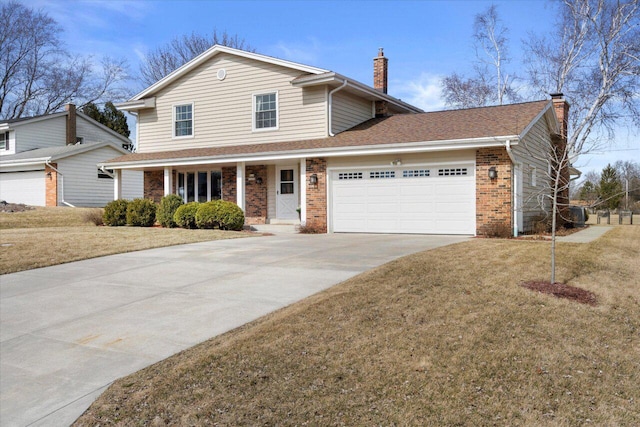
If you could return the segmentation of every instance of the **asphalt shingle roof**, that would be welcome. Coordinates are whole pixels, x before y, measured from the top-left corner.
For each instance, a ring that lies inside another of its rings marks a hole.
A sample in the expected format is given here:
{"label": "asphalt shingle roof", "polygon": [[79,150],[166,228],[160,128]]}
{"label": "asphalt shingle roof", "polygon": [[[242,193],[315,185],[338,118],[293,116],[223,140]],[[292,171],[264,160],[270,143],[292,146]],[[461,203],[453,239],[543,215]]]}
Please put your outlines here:
{"label": "asphalt shingle roof", "polygon": [[106,163],[136,162],[203,157],[264,154],[286,151],[299,151],[327,148],[352,147],[417,142],[461,140],[465,139],[519,135],[551,101],[544,100],[517,104],[424,113],[395,115],[387,117],[371,119],[332,137],[325,138],[260,144],[236,145],[232,146],[197,148],[149,153],[134,153],[112,159]]}

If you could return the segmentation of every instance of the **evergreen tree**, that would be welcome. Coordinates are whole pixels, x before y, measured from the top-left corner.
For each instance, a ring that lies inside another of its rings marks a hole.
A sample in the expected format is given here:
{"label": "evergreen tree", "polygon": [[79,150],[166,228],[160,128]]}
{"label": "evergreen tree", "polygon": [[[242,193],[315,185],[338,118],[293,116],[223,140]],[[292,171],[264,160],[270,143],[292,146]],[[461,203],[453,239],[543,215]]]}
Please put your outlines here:
{"label": "evergreen tree", "polygon": [[[102,110],[92,102],[82,107],[81,111],[93,119],[120,134],[128,138],[130,134],[127,122],[126,117],[122,111],[117,110],[111,101],[105,103],[104,109]],[[131,143],[127,144],[123,144],[123,148],[131,151],[133,147]]]}
{"label": "evergreen tree", "polygon": [[615,168],[608,164],[602,171],[600,182],[598,186],[598,193],[599,197],[602,202],[602,206],[608,209],[615,209],[618,207],[623,196],[623,191],[622,186]]}

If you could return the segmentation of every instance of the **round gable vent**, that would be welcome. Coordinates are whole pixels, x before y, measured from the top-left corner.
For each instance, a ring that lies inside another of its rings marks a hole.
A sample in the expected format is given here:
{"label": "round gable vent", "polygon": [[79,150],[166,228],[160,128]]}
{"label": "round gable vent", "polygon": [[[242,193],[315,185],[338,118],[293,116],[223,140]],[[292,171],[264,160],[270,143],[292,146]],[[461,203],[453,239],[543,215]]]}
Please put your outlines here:
{"label": "round gable vent", "polygon": [[227,74],[225,69],[219,69],[217,72],[217,77],[220,81],[224,80]]}

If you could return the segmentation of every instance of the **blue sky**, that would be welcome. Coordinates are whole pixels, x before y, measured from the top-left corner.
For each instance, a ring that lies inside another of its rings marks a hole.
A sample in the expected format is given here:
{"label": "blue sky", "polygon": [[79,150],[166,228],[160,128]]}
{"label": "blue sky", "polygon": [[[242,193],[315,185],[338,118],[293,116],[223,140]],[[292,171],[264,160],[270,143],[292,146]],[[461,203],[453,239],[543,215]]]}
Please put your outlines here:
{"label": "blue sky", "polygon": [[[64,31],[62,38],[71,52],[85,55],[125,57],[133,72],[137,72],[141,58],[148,50],[166,43],[175,37],[193,32],[209,33],[215,28],[239,35],[260,53],[333,70],[367,84],[372,84],[372,60],[381,46],[389,60],[389,93],[426,110],[435,110],[445,108],[440,98],[439,83],[441,77],[454,71],[466,73],[474,56],[471,37],[474,16],[493,3],[498,6],[499,15],[509,29],[511,70],[522,73],[517,66],[521,57],[521,42],[531,32],[540,33],[552,29],[555,14],[551,4],[542,0],[482,1],[304,1],[230,1],[108,0],[26,0],[25,4],[45,11],[60,24]],[[607,162],[629,158],[629,153],[640,158],[640,151],[612,151],[607,154],[586,155],[578,161],[583,170],[601,170]],[[622,131],[620,141],[613,149],[639,148],[640,142]],[[132,89],[139,90],[140,85],[132,82]]]}

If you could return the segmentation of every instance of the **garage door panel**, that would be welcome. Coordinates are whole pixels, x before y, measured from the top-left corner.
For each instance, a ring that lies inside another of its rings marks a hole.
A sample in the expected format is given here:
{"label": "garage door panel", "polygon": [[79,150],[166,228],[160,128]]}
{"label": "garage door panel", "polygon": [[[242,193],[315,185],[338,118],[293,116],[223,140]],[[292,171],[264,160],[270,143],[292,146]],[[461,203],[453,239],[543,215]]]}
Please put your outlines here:
{"label": "garage door panel", "polygon": [[21,203],[34,206],[46,206],[46,186],[44,170],[37,171],[0,173],[0,200],[4,200],[11,203]]}
{"label": "garage door panel", "polygon": [[[338,171],[332,174],[331,198],[332,231],[341,232],[414,233],[435,234],[475,234],[475,181],[473,176],[465,175],[460,171],[473,172],[473,165],[456,168],[441,168],[447,176],[437,176],[439,168],[414,168],[403,171],[400,167],[394,172],[377,169],[343,172],[339,172],[343,176],[361,176],[363,179],[339,179]],[[426,170],[431,170],[430,175],[426,175]]]}

